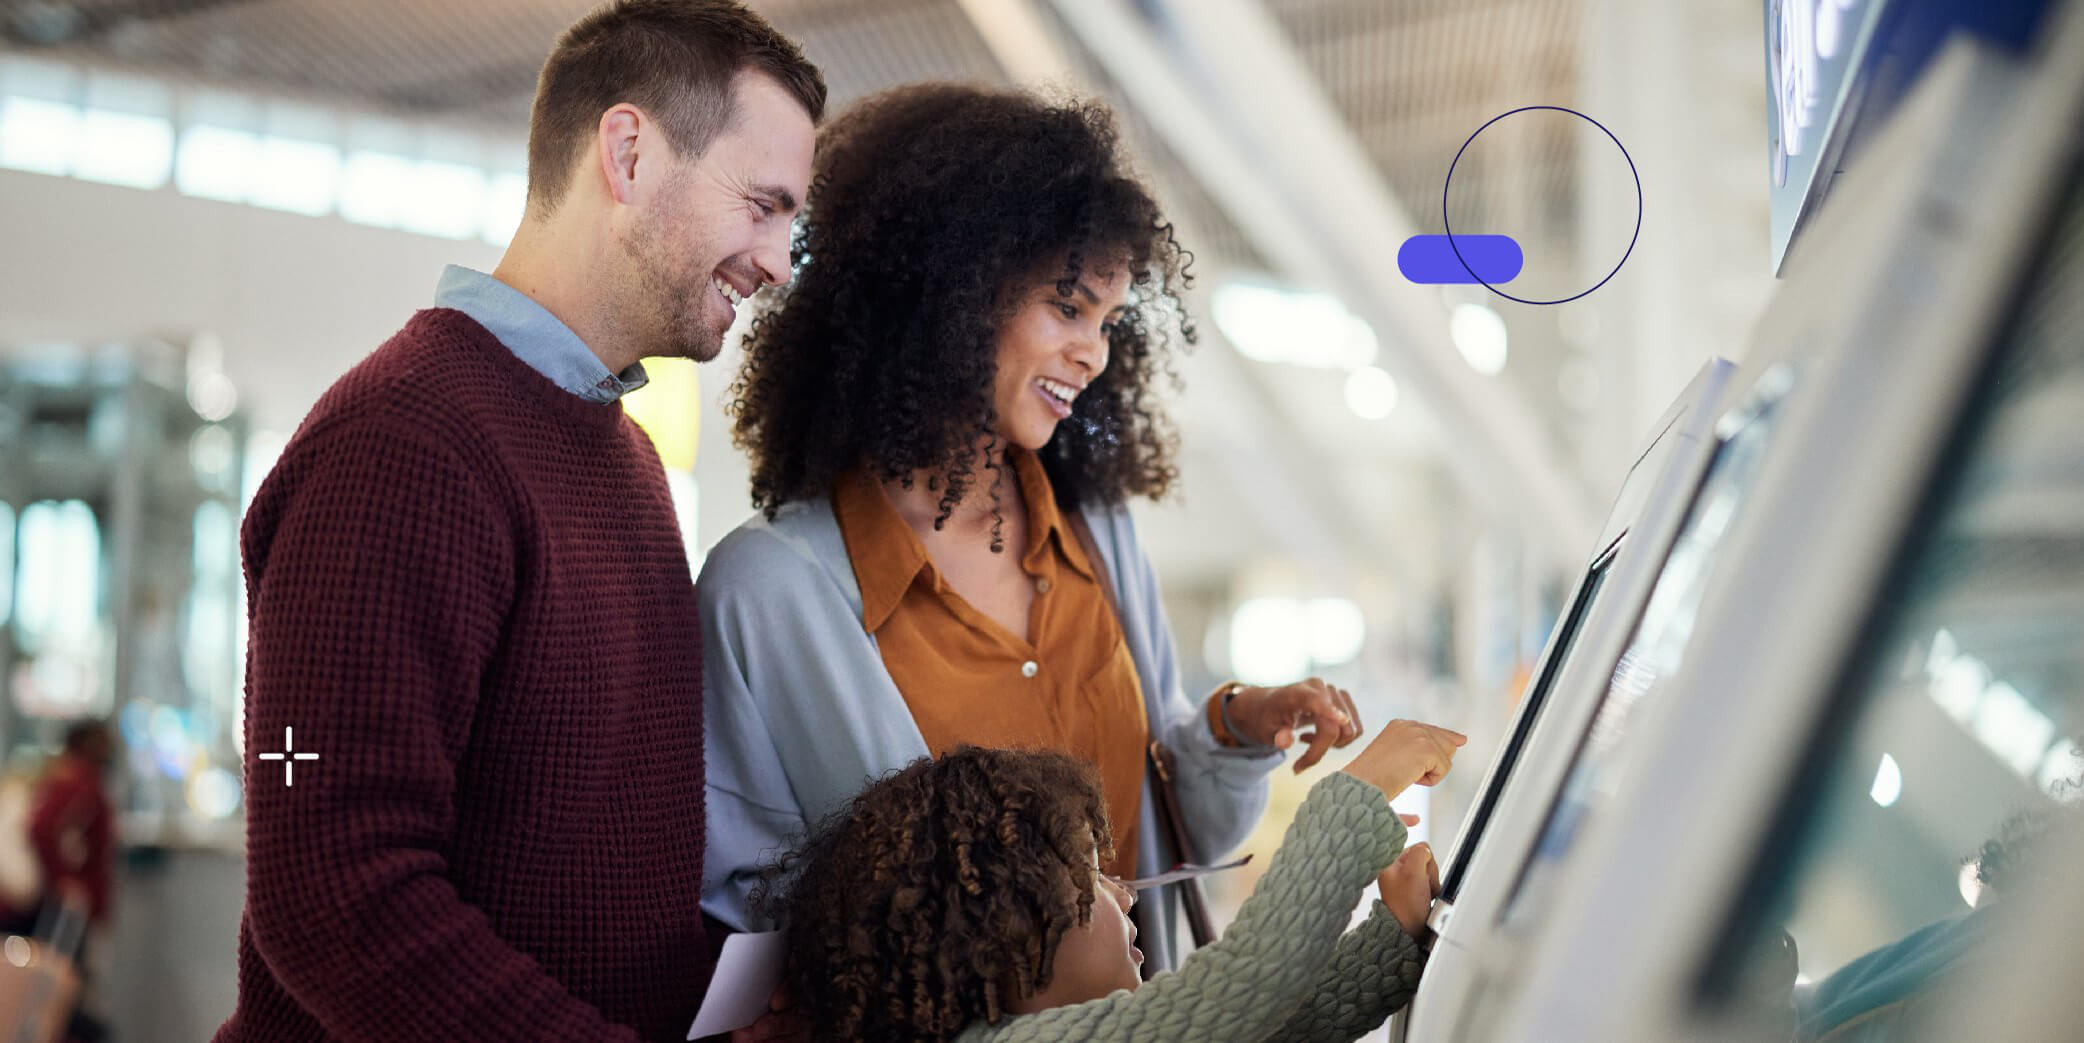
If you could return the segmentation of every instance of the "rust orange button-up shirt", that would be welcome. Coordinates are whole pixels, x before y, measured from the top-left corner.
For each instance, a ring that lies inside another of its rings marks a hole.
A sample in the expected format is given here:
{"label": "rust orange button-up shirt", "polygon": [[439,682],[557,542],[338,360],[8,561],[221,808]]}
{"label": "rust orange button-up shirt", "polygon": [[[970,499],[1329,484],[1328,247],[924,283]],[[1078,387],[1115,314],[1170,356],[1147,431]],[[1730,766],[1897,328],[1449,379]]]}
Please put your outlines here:
{"label": "rust orange button-up shirt", "polygon": [[884,664],[910,710],[929,750],[937,756],[960,745],[1057,750],[1097,767],[1114,836],[1115,855],[1105,870],[1126,879],[1135,875],[1137,829],[1148,729],[1138,676],[1115,614],[1090,562],[1057,508],[1045,470],[1033,454],[1017,450],[1010,454],[1027,516],[1027,542],[1019,563],[1035,587],[1027,635],[1017,635],[969,604],[945,582],[918,538],[868,471],[858,470],[838,481],[833,497],[834,511],[862,593],[864,629],[875,636]]}

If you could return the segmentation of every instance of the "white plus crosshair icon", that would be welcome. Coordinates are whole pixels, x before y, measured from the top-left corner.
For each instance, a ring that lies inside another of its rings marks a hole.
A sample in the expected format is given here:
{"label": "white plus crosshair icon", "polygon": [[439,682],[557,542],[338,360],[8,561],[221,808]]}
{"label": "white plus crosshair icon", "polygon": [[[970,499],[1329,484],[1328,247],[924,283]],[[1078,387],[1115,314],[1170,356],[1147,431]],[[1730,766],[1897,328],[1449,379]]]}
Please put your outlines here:
{"label": "white plus crosshair icon", "polygon": [[294,761],[319,759],[319,754],[310,752],[293,753],[293,728],[285,726],[285,752],[258,753],[259,760],[285,761],[285,786],[293,786],[293,773]]}

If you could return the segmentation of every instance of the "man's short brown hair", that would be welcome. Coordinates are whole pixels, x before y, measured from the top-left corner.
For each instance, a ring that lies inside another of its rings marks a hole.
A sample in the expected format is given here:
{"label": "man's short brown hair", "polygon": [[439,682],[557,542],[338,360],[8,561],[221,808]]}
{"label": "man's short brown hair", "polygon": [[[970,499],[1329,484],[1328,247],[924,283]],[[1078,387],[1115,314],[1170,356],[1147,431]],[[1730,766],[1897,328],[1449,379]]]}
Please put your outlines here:
{"label": "man's short brown hair", "polygon": [[822,118],[827,91],[821,74],[796,44],[736,0],[610,0],[581,19],[562,34],[540,74],[532,112],[529,141],[528,204],[539,215],[554,211],[568,190],[577,153],[593,136],[602,112],[620,103],[631,103],[659,122],[671,146],[685,158],[699,157],[732,120],[735,110],[732,82],[740,71],[758,71],[771,77],[802,103],[814,123]]}

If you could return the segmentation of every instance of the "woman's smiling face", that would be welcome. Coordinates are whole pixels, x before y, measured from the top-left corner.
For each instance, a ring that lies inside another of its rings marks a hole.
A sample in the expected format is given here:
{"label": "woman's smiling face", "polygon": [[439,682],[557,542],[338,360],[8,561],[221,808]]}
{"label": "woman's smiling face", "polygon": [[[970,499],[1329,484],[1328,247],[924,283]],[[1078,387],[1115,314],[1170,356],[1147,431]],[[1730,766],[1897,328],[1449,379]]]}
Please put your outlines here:
{"label": "woman's smiling face", "polygon": [[1068,297],[1059,293],[1059,280],[1047,277],[1020,287],[1014,312],[997,330],[994,396],[998,435],[1002,442],[1035,451],[1047,444],[1060,421],[1070,416],[1075,398],[1106,369],[1113,325],[1126,309],[1130,278],[1126,265],[1115,265],[1112,270],[1082,271]]}

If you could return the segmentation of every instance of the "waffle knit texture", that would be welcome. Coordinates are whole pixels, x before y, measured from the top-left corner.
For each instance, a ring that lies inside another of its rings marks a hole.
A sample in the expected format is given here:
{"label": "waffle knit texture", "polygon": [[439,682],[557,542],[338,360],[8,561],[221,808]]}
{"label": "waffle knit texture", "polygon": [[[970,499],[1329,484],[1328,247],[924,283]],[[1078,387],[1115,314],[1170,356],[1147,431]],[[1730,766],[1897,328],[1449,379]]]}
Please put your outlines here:
{"label": "waffle knit texture", "polygon": [[[680,1040],[698,1007],[713,958],[699,910],[704,825],[700,634],[689,569],[660,460],[618,404],[593,404],[557,388],[460,311],[428,309],[327,391],[287,446],[250,508],[242,533],[250,624],[246,715],[249,883],[239,938],[239,1003],[218,1040]],[[262,761],[259,752],[317,752],[313,761]]]}
{"label": "waffle knit texture", "polygon": [[1220,940],[1190,956],[1178,972],[1158,975],[1138,989],[968,1029],[958,1043],[1054,1043],[1085,1040],[1220,1043],[1352,1041],[1379,1024],[1410,1000],[1426,956],[1378,900],[1367,922],[1342,936],[1357,894],[1401,853],[1407,833],[1379,789],[1342,772],[1315,785],[1297,813],[1268,871]]}

